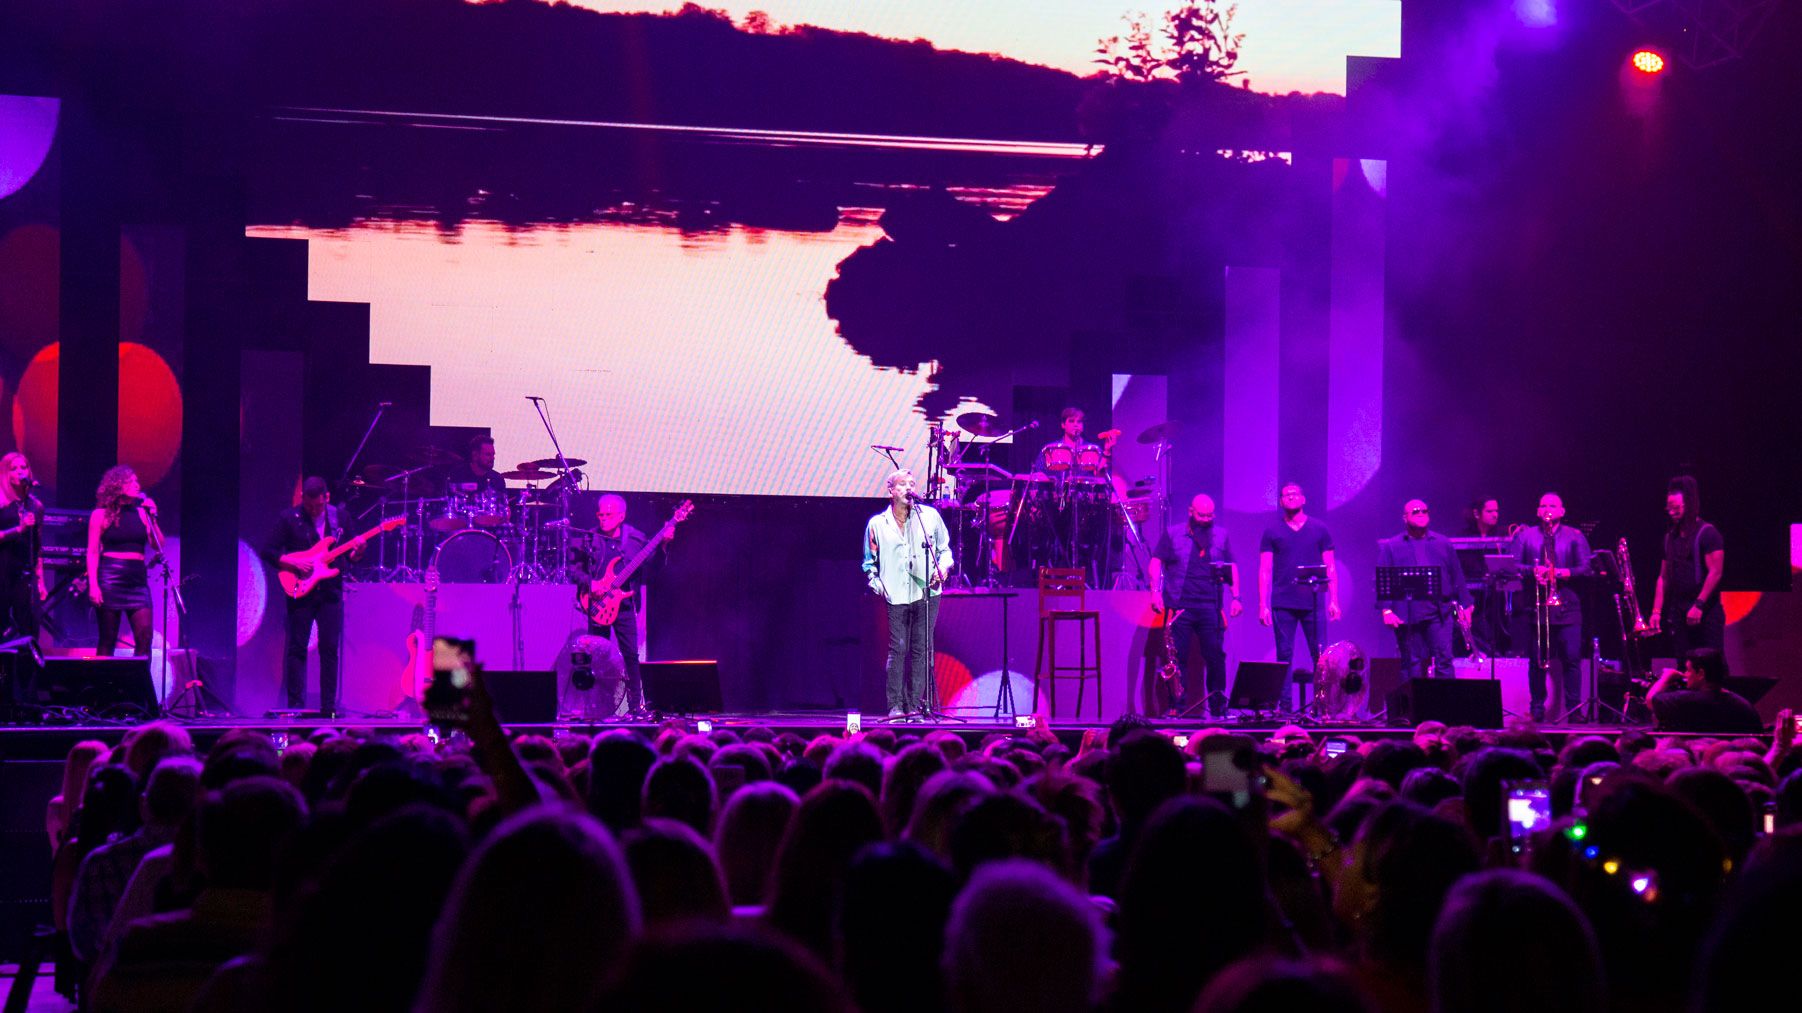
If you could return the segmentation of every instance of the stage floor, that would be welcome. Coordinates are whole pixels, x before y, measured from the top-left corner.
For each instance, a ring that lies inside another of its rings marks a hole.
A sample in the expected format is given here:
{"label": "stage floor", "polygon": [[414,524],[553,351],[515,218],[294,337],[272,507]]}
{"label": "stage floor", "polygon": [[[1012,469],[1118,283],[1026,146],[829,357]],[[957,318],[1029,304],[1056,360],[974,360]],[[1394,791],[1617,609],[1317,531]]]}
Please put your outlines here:
{"label": "stage floor", "polygon": [[[425,728],[419,720],[354,716],[330,721],[314,717],[278,718],[208,718],[179,720],[203,750],[230,729],[248,729],[303,737],[323,727],[385,737],[399,737]],[[75,723],[55,725],[0,725],[0,755],[10,759],[61,760],[75,742],[90,739],[116,743],[134,723]],[[822,734],[844,734],[847,725],[845,712],[794,711],[759,713],[722,713],[683,718],[692,727],[700,720],[710,721],[714,730],[770,729],[776,733],[793,732],[809,739]],[[932,722],[892,719],[866,713],[861,716],[863,729],[888,728],[901,735],[943,730],[956,732],[974,746],[991,734],[1022,734],[1025,729],[1008,718],[997,720],[988,714],[961,719],[947,718]],[[611,721],[566,720],[546,723],[507,723],[513,734],[539,734],[551,737],[573,733],[591,736],[614,729],[632,729],[651,736],[663,725],[661,721],[619,719]],[[1157,718],[1151,726],[1169,732],[1192,733],[1203,728],[1221,728],[1262,741],[1290,723],[1266,720],[1203,722]],[[1317,740],[1329,736],[1353,736],[1362,740],[1409,738],[1413,729],[1367,723],[1301,723]],[[1537,728],[1556,744],[1573,735],[1599,735],[1612,738],[1637,725],[1541,725]],[[1050,728],[1060,741],[1076,749],[1089,729],[1106,729],[1109,725],[1092,722],[1059,721]]]}

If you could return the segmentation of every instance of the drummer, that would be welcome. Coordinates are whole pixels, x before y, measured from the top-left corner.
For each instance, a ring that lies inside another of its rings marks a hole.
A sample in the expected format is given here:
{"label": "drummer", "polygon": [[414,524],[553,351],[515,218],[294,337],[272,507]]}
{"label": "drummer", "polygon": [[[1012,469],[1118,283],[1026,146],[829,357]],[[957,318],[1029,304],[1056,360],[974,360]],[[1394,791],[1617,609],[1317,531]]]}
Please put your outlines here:
{"label": "drummer", "polygon": [[466,459],[451,466],[446,475],[446,481],[453,490],[465,494],[477,494],[491,491],[505,496],[507,492],[506,480],[495,470],[496,452],[494,441],[490,435],[475,436],[468,442]]}
{"label": "drummer", "polygon": [[[1061,438],[1045,446],[1035,460],[1032,472],[1051,475],[1070,471],[1073,465],[1083,456],[1081,452],[1085,446],[1096,447],[1084,440],[1085,415],[1081,408],[1069,406],[1060,413]],[[1100,465],[1089,470],[1099,475],[1110,470],[1112,450],[1119,435],[1118,429],[1099,434]]]}

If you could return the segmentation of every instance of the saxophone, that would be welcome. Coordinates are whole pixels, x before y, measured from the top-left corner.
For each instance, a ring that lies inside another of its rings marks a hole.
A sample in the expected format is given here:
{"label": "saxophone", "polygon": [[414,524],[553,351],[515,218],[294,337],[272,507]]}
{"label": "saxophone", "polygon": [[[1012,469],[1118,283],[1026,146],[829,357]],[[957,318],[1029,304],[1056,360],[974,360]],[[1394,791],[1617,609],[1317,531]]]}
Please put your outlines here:
{"label": "saxophone", "polygon": [[1622,537],[1618,545],[1618,565],[1624,598],[1631,611],[1633,623],[1631,632],[1633,636],[1643,636],[1649,632],[1649,627],[1644,618],[1636,596],[1636,590],[1627,539]]}
{"label": "saxophone", "polygon": [[1165,606],[1162,628],[1163,642],[1167,657],[1157,673],[1172,704],[1182,704],[1185,693],[1180,661],[1177,654],[1172,628],[1174,621],[1180,616],[1182,611]]}

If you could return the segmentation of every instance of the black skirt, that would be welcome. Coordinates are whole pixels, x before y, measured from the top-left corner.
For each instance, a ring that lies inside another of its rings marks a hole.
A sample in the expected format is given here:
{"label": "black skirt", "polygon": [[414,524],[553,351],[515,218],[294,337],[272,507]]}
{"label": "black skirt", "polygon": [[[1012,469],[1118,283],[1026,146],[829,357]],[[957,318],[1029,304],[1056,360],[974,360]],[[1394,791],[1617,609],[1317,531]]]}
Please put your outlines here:
{"label": "black skirt", "polygon": [[129,611],[152,606],[148,585],[146,561],[139,559],[125,559],[103,556],[99,560],[98,573],[104,608],[123,611]]}

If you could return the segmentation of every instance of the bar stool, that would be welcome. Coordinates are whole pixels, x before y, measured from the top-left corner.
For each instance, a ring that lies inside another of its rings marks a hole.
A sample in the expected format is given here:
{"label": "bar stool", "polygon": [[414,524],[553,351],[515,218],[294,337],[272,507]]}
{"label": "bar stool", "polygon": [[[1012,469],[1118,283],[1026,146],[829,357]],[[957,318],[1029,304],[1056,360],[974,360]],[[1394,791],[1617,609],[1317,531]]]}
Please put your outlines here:
{"label": "bar stool", "polygon": [[[1055,686],[1060,673],[1073,673],[1062,677],[1078,681],[1078,696],[1074,716],[1080,718],[1085,684],[1092,673],[1096,687],[1096,719],[1102,718],[1101,639],[1100,611],[1086,609],[1086,570],[1082,568],[1040,568],[1039,573],[1039,637],[1035,654],[1033,711],[1037,713],[1041,676],[1046,680],[1051,714],[1056,713]],[[1056,643],[1058,625],[1068,622],[1077,622],[1076,634],[1079,651],[1078,663],[1074,666],[1057,664]],[[1090,661],[1083,623],[1093,622],[1093,665]],[[1068,604],[1073,598],[1075,607],[1053,607],[1054,603]],[[1046,665],[1047,645],[1050,664]]]}

